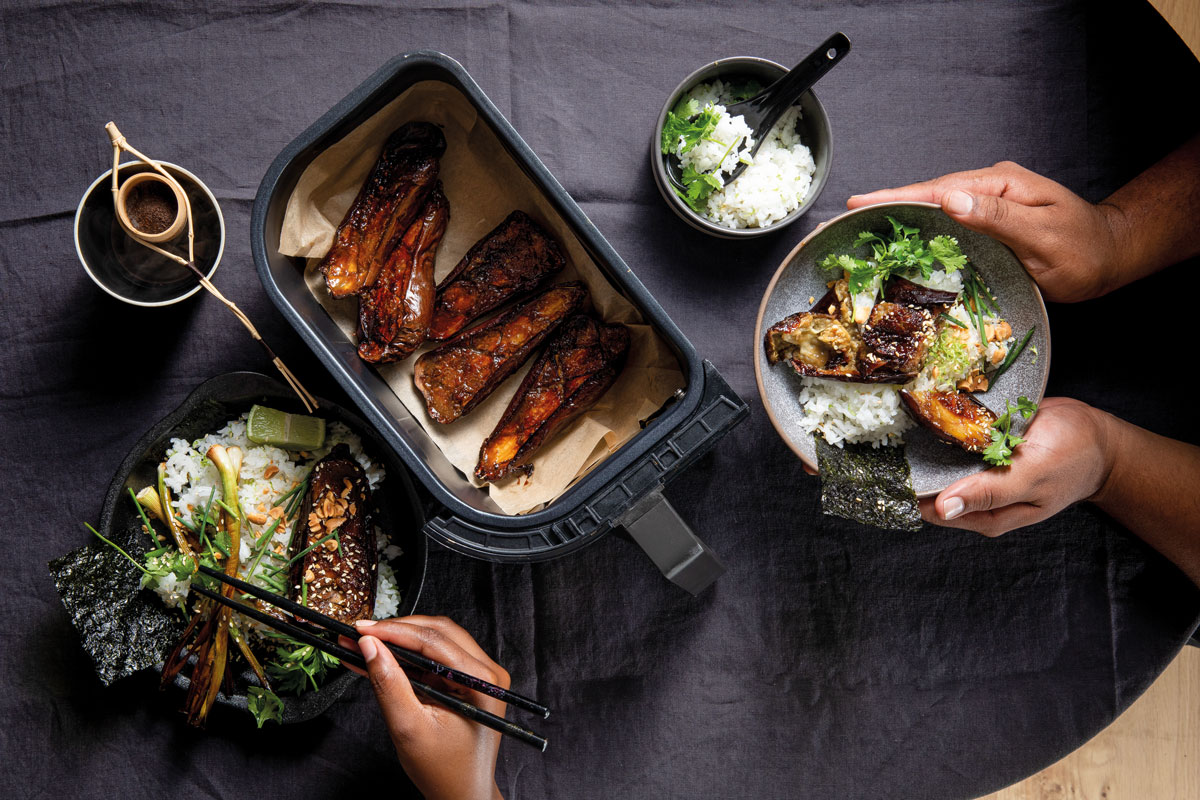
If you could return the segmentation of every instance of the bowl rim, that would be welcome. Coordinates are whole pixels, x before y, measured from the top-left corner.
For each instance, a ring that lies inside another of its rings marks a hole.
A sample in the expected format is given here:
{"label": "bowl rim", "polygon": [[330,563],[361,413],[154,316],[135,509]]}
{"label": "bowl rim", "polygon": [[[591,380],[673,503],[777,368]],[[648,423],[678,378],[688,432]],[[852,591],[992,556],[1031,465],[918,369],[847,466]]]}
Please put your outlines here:
{"label": "bowl rim", "polygon": [[[692,227],[715,237],[733,240],[753,238],[777,232],[799,220],[814,206],[828,182],[828,173],[813,189],[803,205],[782,219],[766,227],[746,228],[729,228],[713,222],[695,212],[680,200],[669,185],[661,151],[662,128],[667,114],[679,96],[700,81],[700,75],[713,69],[741,65],[763,65],[780,70],[780,76],[788,72],[788,68],[772,60],[756,56],[731,56],[711,61],[691,72],[671,90],[657,115],[650,145],[651,171],[656,187],[666,203],[681,219]],[[829,134],[824,150],[831,169],[834,152],[832,129],[829,116],[814,89],[810,88],[804,93],[810,95],[819,113],[820,119]]]}
{"label": "bowl rim", "polygon": [[[81,197],[76,210],[73,226],[73,239],[77,256],[86,273],[97,286],[115,299],[128,304],[143,307],[163,307],[180,302],[196,294],[203,287],[198,283],[183,295],[160,301],[148,301],[138,300],[119,294],[107,286],[96,276],[82,252],[79,227],[83,208],[85,204],[99,185],[111,177],[113,169],[109,168],[94,180]],[[165,168],[178,171],[194,182],[207,196],[216,212],[220,234],[217,253],[212,266],[205,277],[211,280],[221,262],[226,241],[226,228],[220,206],[209,187],[194,174],[182,166],[166,161],[161,161],[157,163]],[[140,161],[129,161],[118,164],[118,169],[145,164]]]}
{"label": "bowl rim", "polygon": [[[942,206],[937,203],[922,201],[887,201],[863,206],[845,211],[819,224],[793,247],[782,260],[764,291],[756,317],[754,328],[754,373],[760,400],[771,424],[777,434],[807,468],[817,471],[818,467],[794,443],[775,414],[768,398],[764,380],[762,363],[765,357],[761,332],[768,302],[784,272],[803,248],[828,226],[866,211],[890,207],[920,207],[942,211]],[[1030,276],[1039,312],[1045,328],[1044,349],[1039,351],[1038,358],[1044,362],[1047,376],[1051,366],[1052,347],[1047,309],[1040,288]],[[918,499],[936,497],[940,492],[927,491],[916,493]],[[1046,387],[1042,386],[1038,400],[1039,404],[1044,397]]]}

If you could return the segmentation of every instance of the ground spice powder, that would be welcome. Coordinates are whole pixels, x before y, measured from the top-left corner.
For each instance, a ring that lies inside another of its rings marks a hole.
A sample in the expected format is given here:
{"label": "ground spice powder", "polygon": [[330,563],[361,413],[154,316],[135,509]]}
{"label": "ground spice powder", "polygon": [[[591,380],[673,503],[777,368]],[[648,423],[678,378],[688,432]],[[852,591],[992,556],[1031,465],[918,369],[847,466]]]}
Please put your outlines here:
{"label": "ground spice powder", "polygon": [[133,226],[143,233],[154,235],[166,230],[175,220],[178,210],[173,191],[161,181],[145,181],[133,187],[128,197],[126,211]]}

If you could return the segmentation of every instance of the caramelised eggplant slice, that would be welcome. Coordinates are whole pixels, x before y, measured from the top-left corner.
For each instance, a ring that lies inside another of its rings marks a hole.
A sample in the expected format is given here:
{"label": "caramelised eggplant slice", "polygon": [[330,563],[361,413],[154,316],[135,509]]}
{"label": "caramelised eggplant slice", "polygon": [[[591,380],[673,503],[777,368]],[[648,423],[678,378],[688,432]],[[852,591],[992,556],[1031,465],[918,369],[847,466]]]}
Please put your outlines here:
{"label": "caramelised eggplant slice", "polygon": [[406,358],[425,340],[432,315],[434,295],[434,264],[437,250],[449,221],[449,205],[439,182],[429,195],[420,214],[390,254],[374,284],[362,290],[359,302],[359,357],[372,363],[394,362]]}
{"label": "caramelised eggplant slice", "polygon": [[576,315],[558,330],[522,382],[495,429],[482,446],[475,474],[480,480],[496,481],[519,469],[531,474],[533,468],[527,463],[536,451],[580,414],[591,408],[616,380],[624,365],[630,342],[629,329],[622,325],[601,323],[585,315]]}
{"label": "caramelised eggplant slice", "polygon": [[991,427],[997,418],[995,414],[976,400],[971,394],[960,392],[923,391],[901,390],[900,394],[908,410],[917,422],[929,429],[941,439],[958,445],[969,452],[982,452],[991,442]]}
{"label": "caramelised eggplant slice", "polygon": [[582,282],[566,282],[552,287],[503,314],[461,334],[438,349],[426,353],[417,359],[414,370],[414,383],[425,399],[430,417],[439,423],[450,423],[469,412],[527,360],[537,346],[561,324],[581,308],[589,293]]}
{"label": "caramelised eggplant slice", "polygon": [[411,122],[396,130],[386,141],[381,154],[336,232],[333,245],[319,266],[332,296],[342,297],[354,294],[374,282],[388,255],[419,213],[438,176],[439,160],[445,149],[445,139],[438,126],[425,122]]}
{"label": "caramelised eggplant slice", "polygon": [[896,303],[920,306],[950,306],[957,300],[957,293],[931,289],[897,276],[893,276],[884,287],[884,296],[885,300]]}
{"label": "caramelised eggplant slice", "polygon": [[771,364],[785,361],[802,376],[852,380],[858,377],[857,361],[860,343],[853,334],[851,329],[829,314],[813,312],[799,312],[788,317],[769,328],[765,337],[766,355]]}
{"label": "caramelised eggplant slice", "polygon": [[371,503],[369,482],[364,471],[345,444],[339,444],[313,467],[292,540],[289,558],[295,558],[289,576],[289,595],[293,600],[347,624],[372,617],[376,595],[377,551],[370,509]]}
{"label": "caramelised eggplant slice", "polygon": [[859,367],[864,377],[894,376],[899,382],[906,382],[916,376],[936,332],[933,314],[926,308],[884,301],[875,305],[867,322],[860,329],[863,345],[859,360]]}
{"label": "caramelised eggplant slice", "polygon": [[565,266],[565,257],[559,243],[525,213],[519,210],[514,212],[469,250],[452,272],[438,286],[436,304],[428,338],[434,341],[443,341],[452,337],[476,319],[510,299],[531,291]]}

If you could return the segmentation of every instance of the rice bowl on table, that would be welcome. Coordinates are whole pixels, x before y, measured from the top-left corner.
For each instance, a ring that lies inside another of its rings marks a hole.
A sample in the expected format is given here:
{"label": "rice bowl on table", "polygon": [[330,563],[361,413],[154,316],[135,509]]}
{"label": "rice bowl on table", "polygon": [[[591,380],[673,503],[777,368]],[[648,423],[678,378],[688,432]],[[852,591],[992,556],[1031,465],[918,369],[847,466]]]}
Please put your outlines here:
{"label": "rice bowl on table", "polygon": [[[729,116],[725,105],[758,93],[762,87],[755,83],[729,83],[718,79],[692,88],[669,114],[663,137],[663,148],[678,157],[684,170],[685,190],[674,189],[693,210],[719,225],[733,229],[769,227],[801,207],[808,193],[816,167],[810,149],[802,142],[798,127],[802,112],[797,105],[789,109],[772,128],[755,155],[749,154],[755,143],[752,130],[741,116]],[[748,165],[738,178],[727,184],[727,179],[741,162]]]}

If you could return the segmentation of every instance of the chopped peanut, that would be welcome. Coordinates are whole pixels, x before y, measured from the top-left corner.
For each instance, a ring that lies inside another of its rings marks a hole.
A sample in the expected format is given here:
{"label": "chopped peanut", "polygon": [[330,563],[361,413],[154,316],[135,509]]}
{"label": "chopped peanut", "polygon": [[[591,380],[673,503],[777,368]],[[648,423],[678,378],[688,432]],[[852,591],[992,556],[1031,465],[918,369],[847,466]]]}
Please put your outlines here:
{"label": "chopped peanut", "polygon": [[246,519],[250,522],[259,525],[265,524],[268,519],[267,515],[257,512],[248,512],[246,515]]}
{"label": "chopped peanut", "polygon": [[279,519],[283,517],[284,513],[284,508],[281,506],[274,506],[269,510],[268,515],[273,519]]}
{"label": "chopped peanut", "polygon": [[279,468],[275,465],[271,463],[264,471],[263,475],[264,479],[270,479],[279,472]]}

